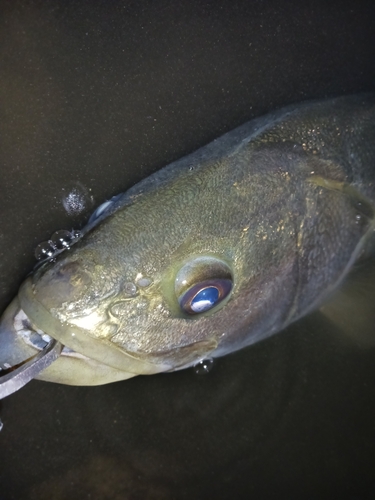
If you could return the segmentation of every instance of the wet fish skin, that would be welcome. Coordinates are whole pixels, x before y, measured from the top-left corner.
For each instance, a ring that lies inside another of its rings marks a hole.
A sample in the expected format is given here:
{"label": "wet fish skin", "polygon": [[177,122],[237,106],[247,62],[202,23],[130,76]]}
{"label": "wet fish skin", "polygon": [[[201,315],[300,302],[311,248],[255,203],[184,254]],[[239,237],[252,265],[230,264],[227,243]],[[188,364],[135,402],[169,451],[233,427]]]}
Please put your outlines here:
{"label": "wet fish skin", "polygon": [[[33,325],[78,353],[102,364],[126,375],[156,373],[184,368],[207,356],[221,356],[268,337],[323,303],[368,246],[374,232],[375,176],[375,95],[345,97],[293,106],[244,125],[185,158],[173,163],[135,186],[108,206],[105,212],[83,229],[83,237],[67,252],[62,253],[55,263],[42,265],[21,287],[17,300]],[[191,285],[226,272],[233,281],[232,291],[219,305],[206,312],[192,316],[183,312],[179,304],[177,278],[182,269],[187,269],[185,278]],[[61,376],[70,362],[62,356],[57,374],[49,367],[40,378],[81,385],[81,368],[77,369],[70,378]]]}

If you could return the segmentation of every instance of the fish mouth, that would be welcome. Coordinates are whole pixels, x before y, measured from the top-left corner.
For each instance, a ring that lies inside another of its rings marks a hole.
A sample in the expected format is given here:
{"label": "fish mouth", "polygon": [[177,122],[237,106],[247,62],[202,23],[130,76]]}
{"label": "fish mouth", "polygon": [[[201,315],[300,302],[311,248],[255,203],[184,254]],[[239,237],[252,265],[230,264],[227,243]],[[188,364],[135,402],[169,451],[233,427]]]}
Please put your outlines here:
{"label": "fish mouth", "polygon": [[90,332],[72,323],[64,322],[53,316],[38,298],[30,276],[21,286],[18,295],[8,307],[2,317],[0,324],[0,400],[2,380],[14,370],[40,358],[58,344],[58,353],[49,363],[39,364],[41,368],[37,371],[35,363],[33,376],[28,378],[27,382],[33,378],[46,381],[80,386],[101,385],[127,379],[139,375],[145,375],[178,370],[191,366],[217,349],[217,340],[211,339],[184,346],[177,347],[159,357],[140,353],[127,351],[107,339],[92,337]]}
{"label": "fish mouth", "polygon": [[[40,352],[46,348],[48,344],[55,340],[51,336],[39,329],[33,326],[29,318],[21,307],[16,313],[13,320],[13,327],[15,335],[19,336],[25,343],[33,349]],[[76,357],[82,359],[87,360],[90,359],[86,356],[73,350],[66,346],[62,346],[60,356]]]}
{"label": "fish mouth", "polygon": [[147,353],[128,350],[112,341],[109,337],[97,337],[93,335],[80,324],[62,320],[51,313],[38,298],[38,291],[34,285],[31,276],[24,281],[20,288],[18,296],[21,308],[31,321],[32,325],[60,342],[71,350],[99,363],[107,365],[117,370],[135,375],[147,375],[178,370],[192,365],[215,350],[217,346],[217,339],[209,339],[191,343],[186,345],[175,345],[164,351]]}
{"label": "fish mouth", "polygon": [[88,330],[69,322],[65,322],[52,315],[48,309],[39,301],[31,277],[28,277],[20,287],[18,297],[21,308],[30,320],[33,326],[37,326],[38,329],[54,338],[73,351],[84,355],[86,359],[92,360],[99,364],[103,364],[117,370],[135,375],[144,374],[153,374],[170,370],[172,366],[163,362],[158,363],[152,362],[140,356],[136,353],[129,352],[115,345],[110,339],[93,337]]}
{"label": "fish mouth", "polygon": [[[95,360],[62,344],[56,339],[36,326],[22,308],[19,297],[16,297],[3,314],[0,325],[0,399],[19,389],[33,378],[46,381],[75,385],[100,385],[130,378],[137,374],[114,368],[101,362]],[[9,378],[17,378],[27,366],[28,374],[21,375],[25,382],[12,384],[16,388],[10,391],[8,387]],[[49,352],[54,349],[53,357]],[[42,357],[46,358],[41,362]]]}

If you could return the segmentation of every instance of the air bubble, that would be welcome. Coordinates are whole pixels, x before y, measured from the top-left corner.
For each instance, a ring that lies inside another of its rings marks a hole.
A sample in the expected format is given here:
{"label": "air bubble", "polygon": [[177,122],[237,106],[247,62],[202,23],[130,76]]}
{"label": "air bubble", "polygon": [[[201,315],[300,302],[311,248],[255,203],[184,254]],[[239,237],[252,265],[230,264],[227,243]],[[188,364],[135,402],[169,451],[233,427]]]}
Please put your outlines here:
{"label": "air bubble", "polygon": [[213,358],[205,358],[194,365],[193,369],[194,369],[195,374],[200,375],[204,375],[208,373],[212,370],[214,362]]}
{"label": "air bubble", "polygon": [[47,259],[51,259],[52,258],[54,254],[56,249],[53,244],[52,241],[46,241],[41,243],[36,247],[35,252],[35,256],[37,260]]}
{"label": "air bubble", "polygon": [[153,281],[149,278],[145,277],[141,278],[137,281],[138,286],[143,287],[148,287],[152,282]]}
{"label": "air bubble", "polygon": [[52,243],[55,247],[55,248],[59,250],[64,249],[68,249],[70,248],[70,244],[74,236],[70,231],[64,230],[59,230],[54,233],[51,238]]}
{"label": "air bubble", "polygon": [[355,219],[356,224],[360,224],[362,220],[362,215],[360,214],[356,214]]}
{"label": "air bubble", "polygon": [[62,202],[65,209],[68,214],[73,217],[77,216],[81,214],[86,210],[93,206],[93,198],[90,194],[89,190],[85,186],[79,182],[68,182],[63,189],[64,193],[62,198]]}
{"label": "air bubble", "polygon": [[131,282],[128,282],[124,284],[124,288],[123,288],[125,293],[130,296],[135,296],[137,291],[136,285],[135,284]]}
{"label": "air bubble", "polygon": [[72,230],[70,234],[71,234],[72,238],[75,239],[80,238],[82,234],[81,231],[77,230]]}
{"label": "air bubble", "polygon": [[37,260],[41,260],[46,259],[52,260],[55,255],[60,253],[64,250],[69,249],[72,241],[80,237],[81,233],[75,230],[70,231],[66,230],[60,230],[55,232],[52,236],[50,240],[40,243],[36,248],[34,253]]}

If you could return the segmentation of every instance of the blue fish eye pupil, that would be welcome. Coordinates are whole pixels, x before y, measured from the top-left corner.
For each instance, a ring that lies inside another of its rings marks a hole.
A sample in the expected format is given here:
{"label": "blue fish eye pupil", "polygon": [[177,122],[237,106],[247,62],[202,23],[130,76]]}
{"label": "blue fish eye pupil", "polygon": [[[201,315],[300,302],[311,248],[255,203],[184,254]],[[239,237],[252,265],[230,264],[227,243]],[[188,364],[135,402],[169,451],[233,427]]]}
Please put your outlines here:
{"label": "blue fish eye pupil", "polygon": [[198,313],[206,311],[213,307],[219,299],[219,291],[215,286],[211,286],[203,289],[195,295],[190,304],[191,309],[194,313]]}
{"label": "blue fish eye pupil", "polygon": [[232,289],[233,283],[232,279],[220,278],[213,278],[208,280],[199,282],[194,285],[184,292],[178,299],[179,304],[183,312],[192,315],[198,315],[215,308],[219,304],[228,297]]}

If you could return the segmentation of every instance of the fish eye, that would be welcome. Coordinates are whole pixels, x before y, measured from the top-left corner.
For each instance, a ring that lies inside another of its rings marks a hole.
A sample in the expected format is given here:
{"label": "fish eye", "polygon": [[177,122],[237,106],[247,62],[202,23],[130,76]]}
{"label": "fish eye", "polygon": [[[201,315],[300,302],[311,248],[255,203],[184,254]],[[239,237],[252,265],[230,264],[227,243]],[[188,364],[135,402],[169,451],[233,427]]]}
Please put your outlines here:
{"label": "fish eye", "polygon": [[175,293],[179,305],[180,311],[191,316],[198,315],[215,308],[229,296],[233,287],[233,280],[232,273],[227,263],[222,260],[215,257],[207,256],[200,256],[186,263],[178,272],[175,279]]}
{"label": "fish eye", "polygon": [[211,309],[217,305],[228,296],[232,288],[232,281],[228,279],[213,279],[215,280],[210,280],[199,283],[193,286],[179,298],[179,303],[182,310],[191,315],[203,313]]}

